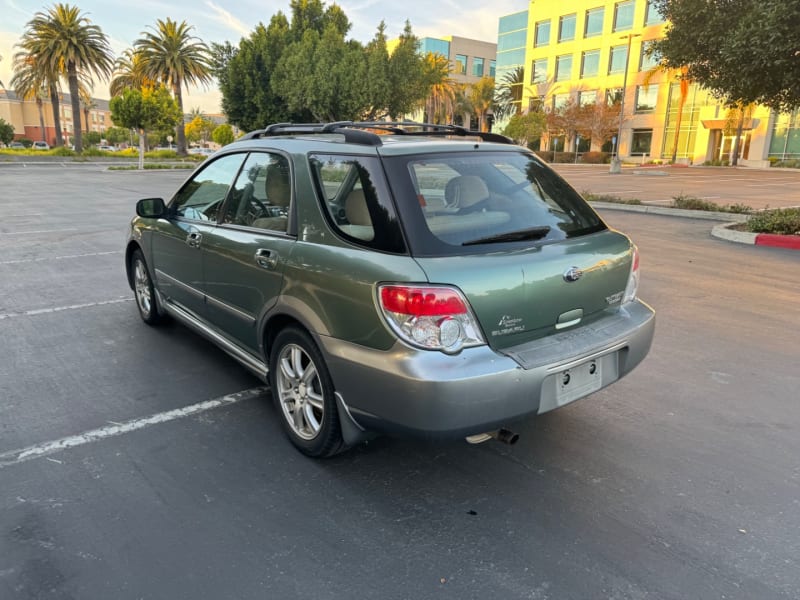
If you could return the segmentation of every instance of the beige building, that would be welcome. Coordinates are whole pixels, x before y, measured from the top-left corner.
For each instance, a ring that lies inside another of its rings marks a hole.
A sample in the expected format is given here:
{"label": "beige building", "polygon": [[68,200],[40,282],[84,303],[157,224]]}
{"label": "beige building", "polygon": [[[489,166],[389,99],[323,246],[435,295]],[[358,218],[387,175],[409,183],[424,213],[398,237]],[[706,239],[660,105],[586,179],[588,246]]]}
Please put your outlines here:
{"label": "beige building", "polygon": [[[34,141],[43,140],[55,146],[56,136],[52,106],[49,98],[43,99],[40,106],[35,99],[25,100],[18,97],[14,91],[0,88],[0,117],[13,126],[16,139],[26,138]],[[102,132],[113,125],[108,100],[94,98],[89,106],[84,107],[80,116],[82,132],[91,131]],[[68,146],[74,130],[70,94],[59,94],[59,111],[63,138]]]}
{"label": "beige building", "polygon": [[[624,92],[623,119],[618,148],[621,159],[638,161],[670,159],[674,151],[679,161],[693,163],[730,159],[735,135],[736,115],[715,98],[694,84],[682,100],[681,86],[675,73],[665,73],[656,67],[657,59],[647,53],[648,45],[664,35],[666,23],[651,0],[531,0],[527,13],[527,25],[524,62],[525,74],[522,103],[523,109],[539,106],[551,111],[571,100],[578,104],[619,100]],[[757,107],[744,121],[744,131],[740,151],[740,165],[767,165],[769,156],[781,156],[777,149],[781,142],[774,134],[788,116],[773,115],[769,109]],[[542,142],[547,149],[574,150],[576,140],[561,138],[554,132]],[[580,150],[612,150],[613,141],[583,140]]]}

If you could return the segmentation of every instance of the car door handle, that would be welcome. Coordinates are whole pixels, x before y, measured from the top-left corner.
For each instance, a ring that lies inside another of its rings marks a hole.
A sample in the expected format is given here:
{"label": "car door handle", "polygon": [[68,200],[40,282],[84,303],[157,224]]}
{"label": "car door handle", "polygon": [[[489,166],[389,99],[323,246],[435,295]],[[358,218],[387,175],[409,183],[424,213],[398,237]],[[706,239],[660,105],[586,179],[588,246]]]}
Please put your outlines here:
{"label": "car door handle", "polygon": [[258,249],[256,252],[254,257],[257,264],[264,269],[273,269],[277,266],[278,260],[278,256],[276,252],[266,249]]}
{"label": "car door handle", "polygon": [[202,234],[198,232],[192,232],[187,235],[186,240],[187,245],[191,247],[195,247],[195,248],[199,247],[202,241]]}

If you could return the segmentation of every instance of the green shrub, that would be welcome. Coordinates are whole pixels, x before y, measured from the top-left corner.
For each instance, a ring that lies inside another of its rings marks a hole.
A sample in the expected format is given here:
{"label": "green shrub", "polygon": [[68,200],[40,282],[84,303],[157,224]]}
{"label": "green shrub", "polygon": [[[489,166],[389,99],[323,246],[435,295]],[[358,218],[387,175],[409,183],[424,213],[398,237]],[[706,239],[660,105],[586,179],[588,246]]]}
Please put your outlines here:
{"label": "green shrub", "polygon": [[747,227],[751,232],[760,233],[766,233],[788,235],[800,235],[800,208],[788,208],[784,209],[777,209],[761,212],[753,215],[747,222]]}
{"label": "green shrub", "polygon": [[716,212],[720,211],[720,206],[714,203],[699,198],[681,194],[677,196],[673,197],[673,202],[672,206],[675,208],[691,210],[695,210],[712,211]]}
{"label": "green shrub", "polygon": [[159,159],[174,159],[178,158],[177,152],[173,150],[156,150],[144,153],[146,158]]}
{"label": "green shrub", "polygon": [[76,154],[73,150],[69,148],[64,146],[60,146],[53,149],[48,154],[55,156],[72,157],[76,155]]}
{"label": "green shrub", "polygon": [[584,152],[580,158],[580,162],[588,164],[608,164],[611,158],[611,154],[607,152],[595,152],[592,151],[588,152]]}
{"label": "green shrub", "polygon": [[95,157],[106,156],[110,154],[109,152],[103,151],[95,147],[87,147],[82,150],[81,155],[85,157]]}
{"label": "green shrub", "polygon": [[33,142],[34,141],[28,138],[20,138],[16,140],[13,141],[17,141],[23,143],[25,147],[26,148],[31,148]]}
{"label": "green shrub", "polygon": [[800,159],[791,159],[777,160],[773,163],[770,158],[771,166],[779,168],[800,168]]}
{"label": "green shrub", "polygon": [[631,205],[641,205],[642,201],[636,198],[624,199],[620,197],[608,194],[594,194],[590,192],[582,192],[583,198],[590,202],[604,202]]}

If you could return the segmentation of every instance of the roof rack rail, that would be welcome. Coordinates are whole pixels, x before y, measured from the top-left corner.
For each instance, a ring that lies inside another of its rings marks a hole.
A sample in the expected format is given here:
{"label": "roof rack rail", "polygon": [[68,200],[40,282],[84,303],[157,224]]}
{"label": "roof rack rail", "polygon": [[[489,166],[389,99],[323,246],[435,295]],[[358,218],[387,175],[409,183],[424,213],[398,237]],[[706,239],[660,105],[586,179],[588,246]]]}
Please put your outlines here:
{"label": "roof rack rail", "polygon": [[369,130],[376,130],[398,135],[428,136],[435,137],[457,136],[462,137],[478,137],[484,141],[508,144],[514,143],[508,137],[495,133],[470,130],[460,126],[425,123],[410,121],[389,122],[377,121],[364,122],[344,121],[338,121],[327,123],[274,123],[261,130],[256,130],[248,133],[239,139],[246,140],[269,136],[294,135],[326,133],[336,133],[344,135],[345,142],[374,146],[382,145],[381,136]]}

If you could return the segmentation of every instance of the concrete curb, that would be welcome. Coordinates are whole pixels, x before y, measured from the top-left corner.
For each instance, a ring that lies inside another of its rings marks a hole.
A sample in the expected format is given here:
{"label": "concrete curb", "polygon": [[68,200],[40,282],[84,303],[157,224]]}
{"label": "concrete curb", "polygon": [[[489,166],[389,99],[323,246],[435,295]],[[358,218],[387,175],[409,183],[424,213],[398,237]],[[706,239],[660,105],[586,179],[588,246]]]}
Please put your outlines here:
{"label": "concrete curb", "polygon": [[678,209],[646,205],[631,205],[601,202],[590,202],[593,208],[625,211],[695,219],[720,221],[725,220],[730,222],[715,225],[712,229],[711,233],[713,237],[732,242],[753,245],[776,247],[796,250],[800,250],[800,235],[783,235],[756,233],[735,230],[730,228],[747,221],[749,216],[744,214]]}
{"label": "concrete curb", "polygon": [[728,213],[670,208],[661,206],[649,205],[633,205],[617,203],[599,202],[589,202],[593,207],[601,209],[617,210],[686,218],[721,221],[733,221],[739,223],[748,221],[749,216],[744,214]]}

